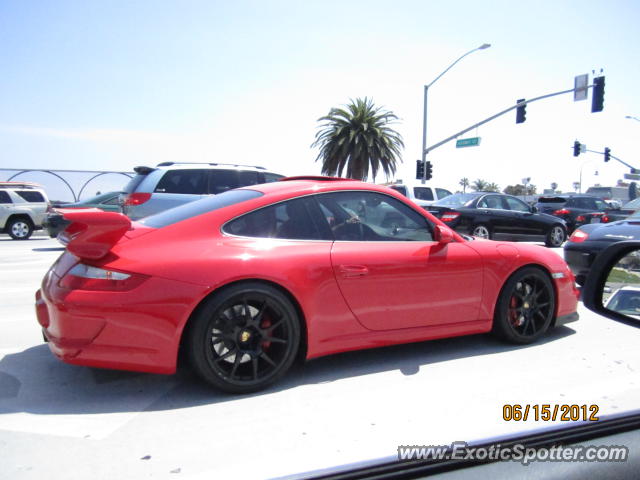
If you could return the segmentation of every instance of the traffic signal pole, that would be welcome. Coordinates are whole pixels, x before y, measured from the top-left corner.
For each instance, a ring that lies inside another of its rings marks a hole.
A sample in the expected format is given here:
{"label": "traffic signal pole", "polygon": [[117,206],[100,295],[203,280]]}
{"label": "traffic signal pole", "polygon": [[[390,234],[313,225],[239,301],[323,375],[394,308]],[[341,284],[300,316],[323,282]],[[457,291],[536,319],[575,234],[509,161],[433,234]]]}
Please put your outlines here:
{"label": "traffic signal pole", "polygon": [[[472,130],[493,120],[517,108],[540,100],[564,94],[576,92],[576,88],[565,90],[544,95],[527,100],[520,101],[506,109],[499,112],[467,128],[429,147],[424,146],[422,158],[424,159],[428,153],[441,146]],[[585,88],[591,88],[595,85],[589,85]]]}

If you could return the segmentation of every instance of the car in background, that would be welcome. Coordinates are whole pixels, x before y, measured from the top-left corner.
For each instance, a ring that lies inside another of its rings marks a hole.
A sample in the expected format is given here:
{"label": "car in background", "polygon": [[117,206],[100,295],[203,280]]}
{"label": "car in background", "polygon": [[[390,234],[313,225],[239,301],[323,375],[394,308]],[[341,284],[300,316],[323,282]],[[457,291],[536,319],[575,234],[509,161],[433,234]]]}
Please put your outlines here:
{"label": "car in background", "polygon": [[608,211],[602,219],[602,223],[608,223],[617,221],[622,220],[628,217],[638,210],[640,209],[640,197],[630,201],[618,208]]}
{"label": "car in background", "polygon": [[603,186],[595,187],[596,186],[587,188],[586,194],[600,198],[606,201],[609,200],[615,201],[621,204],[627,203],[629,200],[629,187],[601,187]]}
{"label": "car in background", "polygon": [[610,223],[590,224],[581,226],[573,232],[564,247],[565,258],[573,272],[579,285],[583,285],[594,261],[599,253],[613,243],[630,240],[640,240],[640,210],[626,219]]}
{"label": "car in background", "polygon": [[8,234],[13,240],[25,240],[31,237],[33,231],[41,229],[49,203],[46,193],[40,184],[25,182],[0,182],[0,233]]}
{"label": "car in background", "polygon": [[[640,318],[640,288],[632,286],[624,286],[613,292],[613,293],[607,300],[604,308],[626,315],[630,315],[634,318]],[[615,273],[613,269],[611,273]]]}
{"label": "car in background", "polygon": [[397,191],[406,197],[410,199],[420,206],[429,206],[435,201],[442,199],[452,194],[452,192],[446,189],[422,184],[416,184],[392,183],[384,185]]}
{"label": "car in background", "polygon": [[57,202],[51,204],[47,212],[43,225],[51,238],[56,238],[60,232],[68,226],[69,222],[63,219],[63,214],[55,210],[58,209],[97,208],[104,211],[121,212],[122,208],[120,204],[119,197],[124,192],[116,191],[96,195],[96,196],[80,201],[67,203]]}
{"label": "car in background", "polygon": [[165,211],[136,222],[119,213],[67,209],[64,216],[73,223],[61,234],[69,237],[67,248],[47,273],[36,297],[37,318],[53,354],[69,364],[170,374],[176,371],[179,349],[187,355],[198,376],[216,387],[235,394],[259,391],[282,377],[297,359],[309,359],[347,351],[492,331],[506,342],[529,345],[542,337],[548,329],[577,319],[577,294],[572,273],[560,255],[535,245],[480,241],[461,237],[417,205],[389,188],[353,180],[321,177],[295,177],[286,180],[231,190]]}
{"label": "car in background", "polygon": [[523,240],[544,241],[548,247],[560,247],[567,238],[567,229],[564,221],[553,216],[537,212],[537,210],[514,196],[491,192],[456,193],[430,205],[428,211],[458,232],[486,239],[494,239],[500,237],[506,237],[512,240]]}
{"label": "car in background", "polygon": [[539,197],[536,206],[540,212],[555,216],[562,219],[566,222],[569,235],[578,227],[585,224],[594,223],[601,223],[604,216],[613,210],[600,198],[591,195],[573,194],[558,194],[549,196],[545,195]]}
{"label": "car in background", "polygon": [[200,199],[206,196],[219,194],[231,189],[263,183],[275,182],[285,176],[267,170],[263,167],[232,164],[209,163],[205,164],[173,162],[163,162],[154,167],[143,166],[134,168],[136,174],[124,188],[124,193],[119,197],[124,213],[134,221],[183,204]]}

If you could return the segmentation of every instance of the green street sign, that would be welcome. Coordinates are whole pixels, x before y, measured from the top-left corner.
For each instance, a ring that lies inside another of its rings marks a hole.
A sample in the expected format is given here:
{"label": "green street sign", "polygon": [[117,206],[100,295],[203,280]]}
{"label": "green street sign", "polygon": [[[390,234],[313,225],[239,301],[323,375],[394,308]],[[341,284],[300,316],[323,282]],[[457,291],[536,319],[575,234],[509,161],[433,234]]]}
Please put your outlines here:
{"label": "green street sign", "polygon": [[473,137],[469,138],[456,140],[456,148],[460,148],[474,146],[478,146],[480,143],[480,137]]}

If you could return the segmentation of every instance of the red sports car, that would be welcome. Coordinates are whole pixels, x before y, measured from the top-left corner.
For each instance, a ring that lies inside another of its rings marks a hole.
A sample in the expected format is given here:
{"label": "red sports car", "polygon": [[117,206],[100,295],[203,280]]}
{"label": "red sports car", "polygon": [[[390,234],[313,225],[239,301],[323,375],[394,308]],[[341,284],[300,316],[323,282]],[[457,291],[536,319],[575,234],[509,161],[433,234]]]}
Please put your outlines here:
{"label": "red sports car", "polygon": [[63,361],[80,365],[170,374],[175,372],[179,350],[184,350],[198,374],[213,385],[229,392],[248,392],[260,389],[280,378],[297,358],[310,359],[332,353],[492,331],[510,342],[531,343],[550,327],[577,319],[577,293],[571,271],[557,254],[540,246],[464,238],[392,189],[356,181],[323,177],[295,177],[278,182],[237,189],[169,210],[134,223],[120,213],[89,210],[64,212],[71,224],[63,233],[69,246],[47,273],[36,296],[37,317],[52,352]]}

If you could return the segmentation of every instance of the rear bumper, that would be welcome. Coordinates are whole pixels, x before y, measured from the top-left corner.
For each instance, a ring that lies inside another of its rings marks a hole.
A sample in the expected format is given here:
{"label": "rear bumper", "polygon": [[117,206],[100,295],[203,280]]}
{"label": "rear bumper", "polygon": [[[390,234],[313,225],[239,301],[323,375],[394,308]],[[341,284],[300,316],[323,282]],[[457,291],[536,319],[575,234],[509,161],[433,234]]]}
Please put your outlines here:
{"label": "rear bumper", "polygon": [[41,289],[36,294],[36,315],[51,352],[62,361],[72,364],[105,368],[168,374],[174,373],[176,369],[178,348],[183,328],[200,294],[205,294],[195,289],[205,288],[164,279],[152,278],[139,287],[127,292],[117,292],[66,290],[57,285],[59,278],[51,270],[45,278]]}

